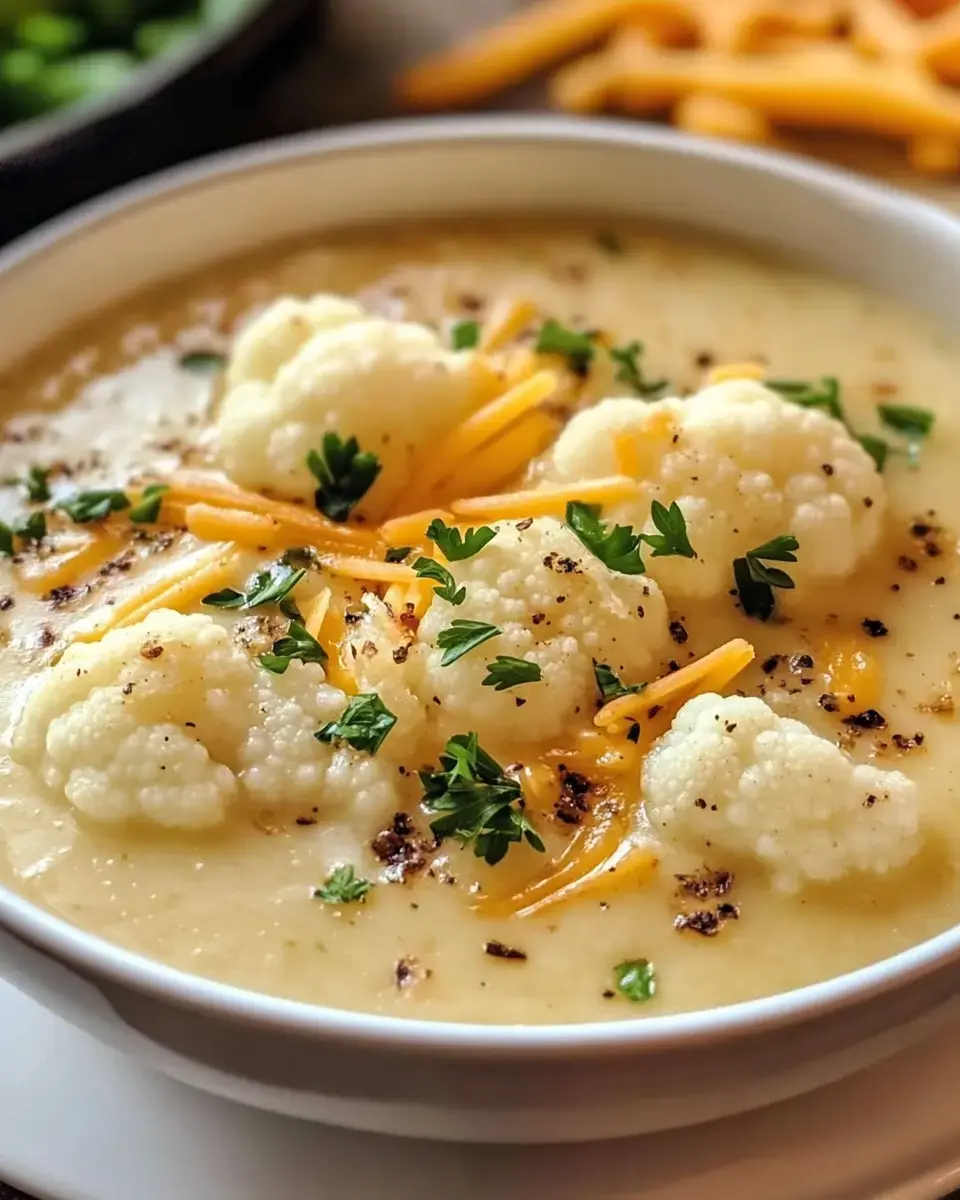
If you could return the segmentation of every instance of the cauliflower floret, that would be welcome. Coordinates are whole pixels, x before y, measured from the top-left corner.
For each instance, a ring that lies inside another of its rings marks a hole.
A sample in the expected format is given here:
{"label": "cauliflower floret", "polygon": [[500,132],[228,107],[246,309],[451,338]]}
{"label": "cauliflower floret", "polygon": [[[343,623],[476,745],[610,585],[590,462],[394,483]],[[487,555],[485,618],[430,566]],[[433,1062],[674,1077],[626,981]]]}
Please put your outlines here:
{"label": "cauliflower floret", "polygon": [[[577,713],[590,716],[598,699],[592,661],[605,662],[629,681],[643,681],[656,671],[670,644],[665,600],[656,584],[646,577],[613,573],[587,550],[565,525],[553,518],[500,523],[496,538],[475,556],[448,566],[467,596],[459,607],[436,598],[419,626],[415,651],[406,658],[409,683],[446,735],[475,729],[482,738],[529,743],[561,736]],[[437,636],[457,619],[495,624],[502,633],[444,667]],[[538,664],[543,680],[498,691],[482,684],[489,662],[503,654]]]}
{"label": "cauliflower floret", "polygon": [[159,609],[136,625],[110,632],[98,643],[72,645],[44,676],[27,701],[13,736],[13,755],[19,763],[37,770],[43,783],[94,819],[117,821],[141,815],[167,826],[195,828],[219,824],[238,792],[235,770],[239,745],[257,714],[253,663],[233,646],[227,631],[203,615],[187,616]]}
{"label": "cauliflower floret", "polygon": [[359,691],[377,693],[385,705],[397,718],[397,724],[390,737],[402,739],[410,754],[414,753],[425,729],[424,703],[411,689],[405,665],[411,652],[415,652],[414,634],[396,618],[402,614],[393,614],[385,602],[372,593],[363,596],[363,613],[349,623],[346,650]]}
{"label": "cauliflower floret", "polygon": [[731,586],[733,559],[781,534],[793,533],[799,541],[798,562],[788,569],[799,587],[816,580],[840,580],[851,575],[873,550],[881,534],[886,494],[873,460],[840,423],[820,410],[802,408],[753,381],[735,380],[710,387],[687,399],[668,399],[649,404],[631,399],[607,399],[575,416],[542,461],[532,469],[543,483],[576,481],[617,474],[616,443],[619,435],[634,438],[640,478],[646,485],[637,500],[605,508],[604,517],[656,532],[649,518],[651,501],[677,502],[684,513],[696,560],[667,556],[647,559],[650,572],[671,598],[708,597],[721,594]]}
{"label": "cauliflower floret", "polygon": [[760,699],[703,695],[684,704],[671,728],[647,755],[643,770],[644,811],[664,840],[714,858],[719,854],[758,859],[768,868],[778,889],[793,892],[808,882],[836,880],[855,870],[883,874],[906,863],[920,848],[916,785],[900,772],[856,764],[833,743],[817,735],[799,720],[779,717]]}
{"label": "cauliflower floret", "polygon": [[242,329],[233,344],[226,380],[229,389],[250,381],[271,382],[279,369],[316,333],[366,319],[368,315],[363,307],[354,301],[335,295],[319,294],[305,300],[288,296],[279,298]]}
{"label": "cauliflower floret", "polygon": [[320,449],[324,433],[334,431],[344,438],[355,437],[361,449],[377,455],[382,469],[359,511],[382,512],[405,486],[418,455],[468,415],[473,394],[470,354],[446,351],[435,332],[419,324],[394,322],[373,316],[342,317],[331,327],[329,323],[301,342],[268,379],[263,378],[263,364],[280,359],[279,346],[297,341],[286,332],[274,333],[271,309],[243,335],[256,345],[259,322],[267,322],[267,350],[254,354],[256,378],[247,365],[232,368],[231,378],[241,378],[224,396],[217,423],[221,463],[238,484],[253,488],[268,488],[290,499],[311,497],[317,483],[306,465],[308,451]]}
{"label": "cauliflower floret", "polygon": [[[313,736],[320,726],[339,717],[348,702],[343,692],[326,683],[322,666],[293,661],[282,676],[266,672],[232,638],[229,630],[204,613],[187,616],[159,609],[134,626],[109,632],[99,643],[72,645],[57,664],[47,670],[28,698],[13,734],[13,758],[37,772],[42,783],[89,817],[106,822],[145,818],[166,827],[199,829],[220,824],[233,806],[357,811],[381,818],[397,807],[390,737],[375,758],[347,747],[322,743]],[[393,746],[402,754],[404,747],[395,729]]]}

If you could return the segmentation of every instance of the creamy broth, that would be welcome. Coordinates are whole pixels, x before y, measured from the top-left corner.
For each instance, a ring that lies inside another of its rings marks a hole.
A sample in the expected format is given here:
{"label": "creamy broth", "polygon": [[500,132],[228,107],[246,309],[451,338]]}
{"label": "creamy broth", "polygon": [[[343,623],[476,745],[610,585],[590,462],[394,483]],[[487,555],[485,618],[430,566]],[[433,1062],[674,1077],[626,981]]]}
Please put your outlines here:
{"label": "creamy broth", "polygon": [[[765,695],[864,762],[901,770],[918,784],[924,847],[904,869],[783,893],[757,863],[701,860],[658,846],[656,867],[530,916],[491,916],[473,909],[479,897],[506,897],[539,875],[577,831],[531,801],[528,808],[548,844],[545,856],[521,844],[493,867],[447,838],[405,882],[390,882],[370,843],[391,821],[387,812],[234,810],[225,825],[200,833],[96,822],[44,792],[38,779],[5,756],[0,781],[1,880],[31,901],[111,941],[189,972],[311,1003],[429,1019],[532,1023],[610,1019],[700,1009],[795,988],[881,959],[950,927],[960,919],[960,836],[952,694],[960,647],[960,593],[955,562],[960,411],[954,401],[960,346],[895,303],[840,282],[688,236],[618,226],[614,245],[593,222],[369,230],[285,247],[141,295],[51,344],[0,380],[0,397],[10,418],[0,450],[0,479],[22,478],[30,466],[67,465],[50,479],[55,497],[79,487],[125,486],[140,471],[159,478],[209,465],[221,377],[181,370],[178,356],[191,349],[227,351],[238,324],[279,295],[355,294],[371,311],[449,329],[456,319],[484,319],[499,298],[529,298],[544,316],[646,344],[645,370],[671,379],[675,393],[697,389],[710,363],[760,361],[777,377],[838,376],[853,426],[877,433],[877,401],[918,405],[936,412],[936,426],[914,470],[905,457],[891,457],[883,475],[889,499],[885,534],[870,560],[842,585],[822,586],[768,625],[745,617],[727,597],[672,605],[675,661],[681,665],[736,636],[756,646],[756,660],[735,684],[748,695]],[[197,548],[196,538],[147,526],[136,542],[121,512],[112,522],[125,530],[115,552],[83,574],[79,590],[55,592],[30,580],[51,565],[30,553],[2,564],[2,723],[9,725],[67,635]],[[866,654],[879,684],[864,708],[880,709],[887,728],[855,734],[819,698],[851,685],[823,673],[837,647]],[[713,936],[674,927],[677,915],[717,909],[718,898],[684,894],[675,875],[704,867],[735,873],[723,901],[736,909]],[[311,895],[335,864],[346,862],[376,884],[363,903],[327,906]],[[641,957],[656,963],[658,994],[644,1004],[631,1003],[614,988],[614,965]],[[418,759],[397,772],[397,805],[424,835],[431,819],[419,811]],[[0,489],[1,517],[13,522],[26,511],[20,486]],[[602,369],[585,384],[584,399],[623,392]],[[275,554],[247,554],[236,583]],[[522,951],[526,958],[503,958],[484,950],[491,942]],[[887,636],[867,637],[864,619],[884,624]],[[218,612],[214,619],[231,629],[242,614]],[[510,746],[486,745],[503,762]],[[87,535],[67,523],[62,538]]]}

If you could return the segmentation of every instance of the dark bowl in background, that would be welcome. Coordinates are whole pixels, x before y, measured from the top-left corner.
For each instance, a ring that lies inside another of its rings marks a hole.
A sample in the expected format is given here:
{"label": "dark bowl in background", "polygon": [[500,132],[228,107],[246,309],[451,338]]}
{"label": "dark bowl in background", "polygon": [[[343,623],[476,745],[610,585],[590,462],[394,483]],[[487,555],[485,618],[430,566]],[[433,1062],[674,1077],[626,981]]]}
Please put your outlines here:
{"label": "dark bowl in background", "polygon": [[326,0],[253,0],[245,13],[220,28],[207,30],[180,52],[144,65],[125,88],[90,104],[71,107],[0,131],[0,244],[51,217],[103,191],[235,140],[252,100],[270,75],[280,70],[297,48],[317,40],[327,8]]}

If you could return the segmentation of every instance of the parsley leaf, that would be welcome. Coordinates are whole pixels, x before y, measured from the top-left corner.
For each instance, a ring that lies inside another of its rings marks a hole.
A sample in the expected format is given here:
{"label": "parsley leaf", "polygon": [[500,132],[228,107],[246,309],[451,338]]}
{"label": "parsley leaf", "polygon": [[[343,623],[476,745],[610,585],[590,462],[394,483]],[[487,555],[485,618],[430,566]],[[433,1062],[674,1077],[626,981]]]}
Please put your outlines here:
{"label": "parsley leaf", "polygon": [[355,749],[375,755],[398,719],[383,703],[377,693],[361,693],[351,698],[340,718],[323,726],[313,735],[318,740],[327,744],[336,741],[345,742]]}
{"label": "parsley leaf", "polygon": [[669,386],[666,378],[650,382],[645,379],[639,361],[645,350],[641,342],[635,340],[621,347],[610,347],[609,352],[610,359],[619,366],[615,377],[617,381],[625,383],[633,388],[637,394],[646,398],[652,398],[663,392]]}
{"label": "parsley leaf", "polygon": [[30,501],[39,503],[48,501],[51,497],[48,485],[50,471],[32,465],[22,483]]}
{"label": "parsley leaf", "polygon": [[857,439],[863,448],[874,460],[877,470],[882,473],[890,450],[889,444],[885,439],[867,434],[859,434]]}
{"label": "parsley leaf", "polygon": [[489,526],[482,526],[476,529],[470,527],[462,536],[458,529],[446,526],[442,519],[437,518],[431,521],[426,531],[427,538],[436,544],[448,561],[462,561],[475,555],[497,536],[497,531]]}
{"label": "parsley leaf", "polygon": [[616,525],[610,531],[599,518],[600,507],[571,500],[566,507],[565,523],[576,535],[583,545],[612,571],[629,575],[644,574],[645,567],[640,555],[640,547],[644,535],[635,534],[632,527]]}
{"label": "parsley leaf", "polygon": [[841,422],[848,424],[840,397],[840,386],[837,377],[825,376],[813,381],[776,379],[765,381],[765,386],[788,400],[803,407],[818,408],[822,409]]}
{"label": "parsley leaf", "polygon": [[403,546],[401,547],[388,548],[384,557],[384,561],[388,563],[402,563],[410,553],[413,548],[412,546]]}
{"label": "parsley leaf", "polygon": [[452,348],[456,351],[475,349],[480,341],[480,324],[474,320],[459,320],[451,327],[451,340]]}
{"label": "parsley leaf", "polygon": [[500,655],[487,665],[488,674],[482,681],[482,686],[493,686],[496,691],[502,691],[526,683],[542,681],[542,671],[537,663],[515,657]]}
{"label": "parsley leaf", "polygon": [[123,491],[114,488],[79,492],[57,503],[55,507],[64,512],[76,523],[87,523],[105,520],[111,513],[121,511],[130,507],[129,499]]}
{"label": "parsley leaf", "polygon": [[47,533],[46,517],[42,511],[34,511],[23,522],[14,528],[14,532],[24,541],[37,542],[41,541]]}
{"label": "parsley leaf", "polygon": [[683,513],[676,502],[671,503],[669,509],[657,500],[653,500],[651,508],[651,518],[659,534],[643,534],[641,539],[653,548],[653,557],[668,556],[681,556],[687,558],[695,558],[696,554],[689,541],[685,518]]}
{"label": "parsley leaf", "polygon": [[764,621],[768,620],[774,611],[775,603],[773,588],[792,589],[795,585],[791,577],[783,570],[765,565],[764,561],[797,562],[795,552],[800,546],[794,535],[787,534],[778,537],[748,552],[745,557],[734,559],[734,572],[736,588],[744,611],[748,616],[754,616]]}
{"label": "parsley leaf", "polygon": [[882,423],[889,428],[909,436],[919,438],[927,437],[932,431],[935,421],[935,415],[932,411],[913,406],[903,405],[877,405],[877,413]]}
{"label": "parsley leaf", "polygon": [[618,990],[628,999],[634,1002],[648,1001],[654,997],[657,989],[655,966],[644,958],[633,960],[627,960],[618,964],[614,969],[615,982]]}
{"label": "parsley leaf", "polygon": [[437,637],[437,646],[444,650],[440,666],[445,667],[451,665],[470,651],[487,641],[501,634],[502,630],[496,626],[482,622],[460,619],[454,619],[450,626],[440,632]]}
{"label": "parsley leaf", "polygon": [[455,578],[449,570],[434,559],[419,556],[412,566],[418,577],[430,579],[443,585],[435,589],[436,595],[456,606],[460,605],[466,597],[466,588],[462,586],[458,589]]}
{"label": "parsley leaf", "polygon": [[534,349],[537,353],[556,354],[567,358],[570,369],[577,375],[586,375],[595,354],[595,346],[591,333],[569,329],[553,319],[548,319],[540,329]]}
{"label": "parsley leaf", "polygon": [[419,775],[424,791],[422,803],[428,811],[442,814],[429,827],[437,837],[455,836],[465,845],[473,841],[475,855],[493,866],[504,857],[511,844],[526,841],[535,849],[544,852],[544,844],[523,811],[523,798],[520,784],[505,775],[501,766],[480,747],[477,733],[454,735],[447,743],[437,772],[421,771]]}
{"label": "parsley leaf", "polygon": [[307,572],[305,568],[294,568],[282,560],[256,575],[252,584],[244,594],[232,588],[225,588],[204,597],[202,603],[209,606],[224,609],[249,609],[273,602],[282,603],[291,591]]}
{"label": "parsley leaf", "polygon": [[370,881],[357,877],[351,864],[336,866],[330,873],[322,885],[313,889],[312,896],[326,904],[341,905],[363,901],[373,885]]}
{"label": "parsley leaf", "polygon": [[599,663],[594,660],[593,665],[595,678],[603,705],[623,695],[642,693],[646,689],[647,683],[625,685],[613,669],[607,664]]}
{"label": "parsley leaf", "polygon": [[345,441],[335,432],[324,433],[321,451],[311,450],[307,456],[307,466],[320,483],[314,496],[316,508],[333,521],[341,522],[346,521],[351,511],[371,487],[381,470],[381,465],[375,454],[360,451],[357,439],[352,436]]}
{"label": "parsley leaf", "polygon": [[132,506],[130,510],[130,519],[135,523],[155,523],[158,519],[161,507],[163,494],[169,491],[169,486],[164,484],[151,484],[145,488],[138,503]]}
{"label": "parsley leaf", "polygon": [[5,523],[0,521],[0,554],[8,557],[13,555],[15,550],[13,538],[13,530]]}
{"label": "parsley leaf", "polygon": [[274,674],[283,674],[294,659],[306,662],[322,663],[327,659],[327,655],[320,643],[307,631],[301,621],[293,620],[288,629],[287,634],[273,643],[272,652],[259,655],[259,663]]}
{"label": "parsley leaf", "polygon": [[182,353],[178,360],[178,366],[182,369],[195,374],[204,375],[216,373],[224,370],[227,364],[227,356],[223,353],[211,350],[198,350]]}

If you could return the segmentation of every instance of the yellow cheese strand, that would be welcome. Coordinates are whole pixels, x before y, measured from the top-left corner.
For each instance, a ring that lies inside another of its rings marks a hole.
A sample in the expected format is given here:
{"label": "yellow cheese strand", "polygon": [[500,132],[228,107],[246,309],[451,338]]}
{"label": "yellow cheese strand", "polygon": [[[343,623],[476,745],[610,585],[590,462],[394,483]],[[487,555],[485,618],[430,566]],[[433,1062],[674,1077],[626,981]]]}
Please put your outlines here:
{"label": "yellow cheese strand", "polygon": [[459,499],[450,503],[450,509],[456,517],[465,520],[489,520],[522,518],[547,515],[563,516],[568,501],[579,501],[586,503],[611,504],[636,498],[641,490],[635,480],[618,475],[596,480],[589,480],[574,484],[565,484],[518,492]]}

